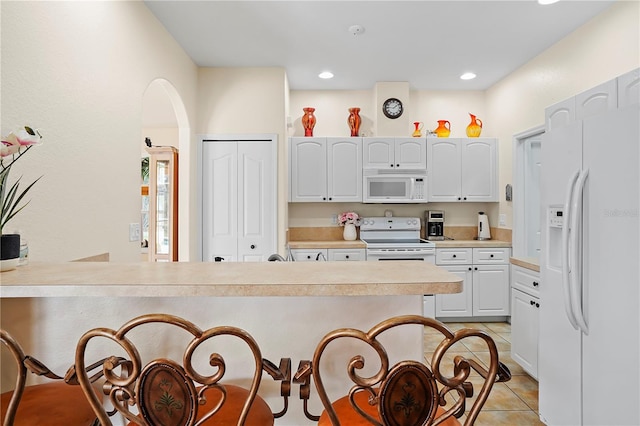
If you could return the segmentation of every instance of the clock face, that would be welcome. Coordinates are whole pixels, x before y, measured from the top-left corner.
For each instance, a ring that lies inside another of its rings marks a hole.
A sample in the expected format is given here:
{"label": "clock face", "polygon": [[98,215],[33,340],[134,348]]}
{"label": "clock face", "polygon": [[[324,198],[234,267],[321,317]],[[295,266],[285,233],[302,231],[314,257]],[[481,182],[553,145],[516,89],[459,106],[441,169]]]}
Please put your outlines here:
{"label": "clock face", "polygon": [[401,116],[403,112],[403,106],[402,102],[398,99],[394,98],[388,98],[383,104],[383,112],[385,116],[391,119],[395,119]]}

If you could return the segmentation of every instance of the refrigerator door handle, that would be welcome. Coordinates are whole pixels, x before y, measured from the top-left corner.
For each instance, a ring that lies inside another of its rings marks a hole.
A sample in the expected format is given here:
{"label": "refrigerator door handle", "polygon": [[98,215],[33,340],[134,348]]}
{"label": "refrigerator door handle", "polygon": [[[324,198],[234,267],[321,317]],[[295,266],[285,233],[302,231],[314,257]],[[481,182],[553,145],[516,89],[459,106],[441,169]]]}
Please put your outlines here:
{"label": "refrigerator door handle", "polygon": [[589,329],[584,316],[582,300],[582,290],[583,286],[582,271],[583,250],[582,239],[582,233],[580,232],[583,212],[583,192],[589,171],[588,169],[581,172],[576,182],[573,196],[572,209],[573,215],[571,219],[572,236],[573,240],[572,263],[575,272],[571,274],[570,286],[572,309],[577,323],[580,329],[585,335],[589,335]]}
{"label": "refrigerator door handle", "polygon": [[564,213],[564,223],[562,229],[562,265],[562,279],[563,299],[565,308],[565,312],[570,323],[575,330],[580,330],[573,310],[573,304],[571,300],[570,281],[570,258],[569,254],[571,249],[569,244],[570,240],[570,229],[572,213],[571,209],[576,180],[577,180],[581,170],[577,170],[569,180],[565,194]]}

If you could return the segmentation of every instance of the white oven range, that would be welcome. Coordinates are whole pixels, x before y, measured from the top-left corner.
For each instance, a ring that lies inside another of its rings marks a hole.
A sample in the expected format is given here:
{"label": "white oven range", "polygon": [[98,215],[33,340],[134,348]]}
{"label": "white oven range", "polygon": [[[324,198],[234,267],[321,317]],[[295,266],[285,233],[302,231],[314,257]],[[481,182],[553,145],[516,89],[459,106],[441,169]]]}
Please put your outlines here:
{"label": "white oven range", "polygon": [[[420,238],[420,218],[412,217],[370,217],[362,219],[360,227],[360,238],[366,245],[366,261],[384,261],[388,260],[415,261],[422,261],[435,264],[435,243]],[[424,295],[423,304],[423,312],[425,316],[435,318],[435,295]]]}
{"label": "white oven range", "polygon": [[420,218],[412,217],[369,217],[362,220],[360,230],[360,238],[366,245],[366,253],[367,261],[400,260],[424,261],[435,264],[435,243],[420,238]]}

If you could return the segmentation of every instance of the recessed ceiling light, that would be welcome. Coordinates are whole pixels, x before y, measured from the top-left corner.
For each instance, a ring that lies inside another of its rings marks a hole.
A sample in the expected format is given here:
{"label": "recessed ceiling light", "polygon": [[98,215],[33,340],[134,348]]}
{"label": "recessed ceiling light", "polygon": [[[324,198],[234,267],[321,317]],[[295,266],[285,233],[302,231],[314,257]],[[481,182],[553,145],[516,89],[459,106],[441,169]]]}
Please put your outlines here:
{"label": "recessed ceiling light", "polygon": [[334,74],[329,71],[322,71],[318,76],[319,78],[324,79],[329,79],[334,77]]}
{"label": "recessed ceiling light", "polygon": [[471,72],[466,72],[460,76],[460,79],[465,80],[470,80],[475,78],[476,76],[477,75]]}
{"label": "recessed ceiling light", "polygon": [[557,2],[560,0],[538,0],[538,3],[541,5],[549,5]]}

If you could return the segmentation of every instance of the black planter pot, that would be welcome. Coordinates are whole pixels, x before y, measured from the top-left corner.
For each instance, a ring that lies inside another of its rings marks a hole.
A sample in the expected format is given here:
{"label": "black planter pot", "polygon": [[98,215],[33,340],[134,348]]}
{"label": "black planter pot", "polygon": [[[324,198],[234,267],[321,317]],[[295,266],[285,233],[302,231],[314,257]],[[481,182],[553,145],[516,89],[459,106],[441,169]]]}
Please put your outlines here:
{"label": "black planter pot", "polygon": [[18,258],[20,254],[20,234],[2,234],[0,237],[0,260],[6,260]]}

